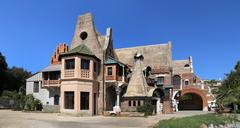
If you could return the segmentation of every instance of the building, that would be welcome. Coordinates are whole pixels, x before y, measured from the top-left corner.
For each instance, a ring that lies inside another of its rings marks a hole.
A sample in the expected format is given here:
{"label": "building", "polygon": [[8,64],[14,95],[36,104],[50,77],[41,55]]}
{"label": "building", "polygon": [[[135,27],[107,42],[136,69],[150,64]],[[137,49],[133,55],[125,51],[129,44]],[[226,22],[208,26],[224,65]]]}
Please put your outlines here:
{"label": "building", "polygon": [[59,45],[55,50],[50,60],[50,65],[38,72],[27,80],[26,89],[26,94],[33,94],[34,97],[40,99],[45,109],[48,108],[58,109],[61,113],[67,113],[89,115],[105,114],[109,112],[136,112],[138,106],[142,106],[146,100],[150,100],[155,107],[155,114],[166,113],[171,113],[179,110],[202,110],[206,111],[208,106],[208,98],[206,89],[201,81],[194,73],[192,57],[182,60],[172,60],[172,42],[162,44],[142,46],[118,49],[113,49],[112,29],[107,27],[106,35],[101,35],[95,28],[92,14],[88,13],[78,17],[74,35],[70,47],[65,43]]}

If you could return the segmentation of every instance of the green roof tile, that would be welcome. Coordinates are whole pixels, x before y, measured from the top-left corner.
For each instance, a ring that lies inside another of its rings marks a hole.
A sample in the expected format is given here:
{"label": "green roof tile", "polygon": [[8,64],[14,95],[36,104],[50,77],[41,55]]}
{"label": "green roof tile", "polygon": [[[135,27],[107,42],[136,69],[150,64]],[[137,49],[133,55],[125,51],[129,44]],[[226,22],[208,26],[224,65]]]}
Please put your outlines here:
{"label": "green roof tile", "polygon": [[76,54],[76,53],[88,55],[94,56],[93,52],[84,44],[80,44],[80,45],[74,48],[66,53],[62,54],[64,55],[71,54]]}
{"label": "green roof tile", "polygon": [[106,61],[105,60],[105,64],[115,64],[124,65],[124,64],[115,59],[111,57],[108,57]]}

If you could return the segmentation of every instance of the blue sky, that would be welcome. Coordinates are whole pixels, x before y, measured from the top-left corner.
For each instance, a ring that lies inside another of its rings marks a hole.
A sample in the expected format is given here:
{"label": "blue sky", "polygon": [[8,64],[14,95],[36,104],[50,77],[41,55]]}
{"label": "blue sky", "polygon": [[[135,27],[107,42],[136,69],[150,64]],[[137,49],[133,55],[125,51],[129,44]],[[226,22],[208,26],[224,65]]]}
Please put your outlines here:
{"label": "blue sky", "polygon": [[19,67],[23,67],[30,71],[35,72],[48,65],[50,61],[50,56],[54,51],[56,45],[62,42],[70,43],[72,39],[76,22],[77,16],[90,11],[94,16],[95,24],[99,32],[104,35],[107,27],[113,27],[114,48],[118,48],[142,45],[155,44],[164,43],[171,40],[173,44],[173,59],[186,59],[189,55],[193,56],[193,62],[196,74],[202,78],[207,79],[216,79],[223,78],[225,73],[229,72],[240,58],[240,0],[118,0],[62,0],[0,0],[0,50],[5,56],[10,67],[14,65]]}

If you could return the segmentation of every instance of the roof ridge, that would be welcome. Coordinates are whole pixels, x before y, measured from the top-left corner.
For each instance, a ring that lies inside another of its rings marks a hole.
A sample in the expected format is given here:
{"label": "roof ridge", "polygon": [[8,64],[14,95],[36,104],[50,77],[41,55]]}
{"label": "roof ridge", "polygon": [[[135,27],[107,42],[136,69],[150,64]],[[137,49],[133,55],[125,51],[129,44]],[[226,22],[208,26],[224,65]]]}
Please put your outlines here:
{"label": "roof ridge", "polygon": [[120,50],[129,49],[139,48],[146,47],[161,46],[164,46],[169,45],[169,42],[164,43],[158,44],[145,45],[133,46],[133,47],[119,48],[115,49],[116,51]]}

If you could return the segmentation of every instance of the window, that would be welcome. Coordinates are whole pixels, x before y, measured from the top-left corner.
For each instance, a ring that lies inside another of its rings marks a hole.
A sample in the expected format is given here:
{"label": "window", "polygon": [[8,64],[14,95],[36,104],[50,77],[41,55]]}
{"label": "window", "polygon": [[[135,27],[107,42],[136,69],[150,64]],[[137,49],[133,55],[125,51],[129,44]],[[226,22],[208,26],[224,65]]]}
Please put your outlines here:
{"label": "window", "polygon": [[49,78],[50,76],[50,80],[59,80],[60,76],[60,71],[55,71],[48,73],[50,74]]}
{"label": "window", "polygon": [[164,77],[158,77],[157,80],[157,85],[160,85],[158,84],[162,85],[164,82]]}
{"label": "window", "polygon": [[183,66],[186,68],[191,67],[189,66],[191,65],[187,64]]}
{"label": "window", "polygon": [[136,101],[133,101],[133,106],[136,106]]}
{"label": "window", "polygon": [[86,39],[88,35],[87,32],[85,32],[85,31],[81,33],[80,36],[81,39],[84,40]]}
{"label": "window", "polygon": [[131,101],[128,101],[128,106],[131,106]]}
{"label": "window", "polygon": [[179,75],[175,75],[173,78],[173,85],[177,85],[177,86],[181,85],[181,77]]}
{"label": "window", "polygon": [[189,85],[189,80],[185,80],[184,83],[185,85]]}
{"label": "window", "polygon": [[85,59],[81,59],[81,69],[89,70],[90,60]]}
{"label": "window", "polygon": [[97,64],[98,63],[94,62],[94,72],[97,72]]}
{"label": "window", "polygon": [[69,59],[65,60],[65,69],[74,69],[75,67],[75,59]]}
{"label": "window", "polygon": [[36,81],[34,83],[33,91],[34,93],[38,93],[39,91],[39,83],[40,82]]}
{"label": "window", "polygon": [[139,100],[138,102],[138,106],[141,106],[141,101]]}
{"label": "window", "polygon": [[123,76],[123,68],[119,66],[118,67],[118,74],[119,76]]}
{"label": "window", "polygon": [[80,98],[81,102],[80,100],[81,106],[81,108],[79,109],[84,110],[88,110],[89,108],[89,92],[80,92]]}
{"label": "window", "polygon": [[108,75],[111,76],[112,74],[112,67],[108,67],[107,70]]}
{"label": "window", "polygon": [[74,92],[72,91],[67,91],[65,92],[64,93],[64,101],[65,109],[74,109]]}
{"label": "window", "polygon": [[59,95],[55,95],[54,98],[54,105],[59,105]]}

